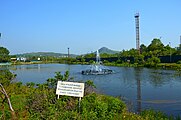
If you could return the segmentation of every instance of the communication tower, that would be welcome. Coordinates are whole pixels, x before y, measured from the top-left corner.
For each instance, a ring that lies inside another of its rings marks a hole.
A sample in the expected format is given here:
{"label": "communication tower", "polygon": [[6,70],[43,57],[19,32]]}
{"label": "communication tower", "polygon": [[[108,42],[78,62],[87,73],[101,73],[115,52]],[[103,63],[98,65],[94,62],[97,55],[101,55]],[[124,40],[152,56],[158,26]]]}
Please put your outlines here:
{"label": "communication tower", "polygon": [[140,54],[140,37],[139,33],[140,35],[139,30],[139,13],[136,13],[134,17],[135,17],[135,21],[136,29],[136,48],[139,52]]}

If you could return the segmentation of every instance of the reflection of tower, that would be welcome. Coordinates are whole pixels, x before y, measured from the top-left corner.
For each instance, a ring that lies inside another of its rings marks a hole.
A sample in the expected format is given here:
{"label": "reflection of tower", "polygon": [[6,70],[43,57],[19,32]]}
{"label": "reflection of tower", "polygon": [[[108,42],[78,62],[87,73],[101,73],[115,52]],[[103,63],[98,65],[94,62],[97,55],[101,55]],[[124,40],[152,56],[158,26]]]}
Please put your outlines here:
{"label": "reflection of tower", "polygon": [[139,13],[137,13],[136,12],[135,17],[136,31],[136,48],[139,52],[140,54],[140,41],[139,28]]}
{"label": "reflection of tower", "polygon": [[135,69],[135,76],[137,83],[137,112],[140,113],[141,111],[141,86],[140,73],[140,69]]}
{"label": "reflection of tower", "polygon": [[137,79],[137,110],[139,114],[141,111],[141,83],[140,79]]}

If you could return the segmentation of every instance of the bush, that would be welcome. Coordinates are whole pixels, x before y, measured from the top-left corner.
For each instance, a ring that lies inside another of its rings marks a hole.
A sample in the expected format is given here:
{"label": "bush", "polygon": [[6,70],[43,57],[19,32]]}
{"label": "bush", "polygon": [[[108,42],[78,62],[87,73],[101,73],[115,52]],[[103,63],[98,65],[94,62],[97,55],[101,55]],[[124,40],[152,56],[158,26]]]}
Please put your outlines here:
{"label": "bush", "polygon": [[160,59],[157,57],[153,57],[155,56],[152,57],[147,59],[146,64],[145,62],[145,67],[157,67],[158,63],[160,63]]}
{"label": "bush", "polygon": [[124,103],[120,100],[117,98],[112,97],[108,96],[98,95],[94,93],[87,96],[85,96],[81,102],[81,112],[83,119],[113,119],[114,117],[119,115],[124,111],[126,107]]}
{"label": "bush", "polygon": [[163,113],[158,111],[157,112],[152,110],[146,110],[141,112],[141,116],[145,119],[155,120],[155,118],[159,120],[162,120],[160,119],[165,120],[169,120],[167,116]]}
{"label": "bush", "polygon": [[122,64],[123,62],[123,61],[119,59],[119,60],[116,61],[116,64]]}
{"label": "bush", "polygon": [[181,60],[177,62],[177,64],[181,64]]}

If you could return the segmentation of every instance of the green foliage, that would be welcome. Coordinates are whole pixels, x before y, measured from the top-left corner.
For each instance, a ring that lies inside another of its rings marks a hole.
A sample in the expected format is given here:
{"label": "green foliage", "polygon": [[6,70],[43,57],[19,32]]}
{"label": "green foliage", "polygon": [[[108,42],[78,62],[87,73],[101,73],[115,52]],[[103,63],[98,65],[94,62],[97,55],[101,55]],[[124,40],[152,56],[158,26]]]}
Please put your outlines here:
{"label": "green foliage", "polygon": [[152,56],[154,57],[148,58],[148,59],[145,64],[146,67],[157,67],[158,63],[160,63],[160,59],[156,57]]}
{"label": "green foliage", "polygon": [[9,50],[7,48],[1,47],[0,48],[0,63],[3,62],[9,62],[10,61]]}
{"label": "green foliage", "polygon": [[144,62],[144,55],[138,54],[140,55],[135,56],[134,59],[134,63],[140,64],[138,65],[144,64],[145,60]]}
{"label": "green foliage", "polygon": [[86,96],[82,99],[81,104],[80,112],[79,114],[78,107],[78,99],[76,99],[72,97],[62,96],[57,101],[55,94],[53,91],[45,89],[46,90],[39,90],[39,88],[35,88],[37,89],[28,98],[27,105],[30,116],[29,115],[30,119],[59,119],[57,118],[69,119],[112,119],[116,116],[117,116],[123,112],[126,106],[123,102],[116,98],[111,97],[107,96],[94,94],[90,94]]}
{"label": "green foliage", "polygon": [[[85,119],[90,120],[123,120],[121,119],[128,120],[146,120],[165,119],[163,120],[172,119],[176,119],[173,117],[168,117],[164,114],[160,112],[152,111],[144,111],[139,115],[132,113],[126,112],[126,106],[124,102],[117,98],[112,97],[104,95],[100,95],[95,93],[86,94],[82,99],[80,103],[80,109],[79,106],[78,98],[66,96],[61,96],[58,100],[55,92],[55,88],[48,86],[48,83],[35,85],[34,83],[28,83],[24,86],[21,82],[15,83],[10,82],[9,84],[6,84],[6,89],[9,94],[15,112],[18,119],[22,119],[39,120],[41,119],[56,120],[60,119],[65,120],[81,120]],[[0,100],[0,118],[3,120],[12,119],[11,113],[4,97],[0,94],[1,99]],[[69,75],[68,71],[63,75],[58,71],[53,79],[56,80],[67,79]],[[12,79],[13,75],[12,77],[8,70],[7,72],[1,71],[0,78],[8,78]],[[85,84],[85,89],[90,87],[95,88],[93,81],[89,80]],[[55,81],[51,81],[53,86]],[[7,77],[8,74],[11,77]]]}
{"label": "green foliage", "polygon": [[119,60],[116,61],[116,64],[122,64],[123,62],[123,61],[119,59]]}
{"label": "green foliage", "polygon": [[89,64],[94,64],[96,62],[92,60],[91,61],[90,59]]}
{"label": "green foliage", "polygon": [[96,56],[96,54],[94,53],[89,53],[91,54],[87,54],[83,57],[86,58],[95,58]]}
{"label": "green foliage", "polygon": [[[54,91],[53,91],[46,89],[42,89],[42,85],[41,87],[39,86],[28,98],[27,102],[26,103],[30,116],[31,119],[45,119],[50,117],[52,113],[51,108],[55,108],[54,107],[51,102],[54,100],[57,100],[55,99],[56,97]],[[51,96],[53,95],[54,97]]]}
{"label": "green foliage", "polygon": [[123,102],[116,98],[100,95],[98,95],[94,93],[89,95],[85,97],[84,97],[81,103],[81,112],[83,119],[103,119],[101,120],[108,119],[112,119],[116,116],[124,112],[126,106],[125,105]]}
{"label": "green foliage", "polygon": [[11,73],[9,70],[0,70],[0,83],[4,86],[8,86],[13,79],[16,75]]}
{"label": "green foliage", "polygon": [[107,60],[105,60],[104,59],[103,64],[111,63]]}
{"label": "green foliage", "polygon": [[168,116],[167,116],[163,113],[158,111],[158,112],[151,110],[146,110],[141,112],[141,116],[145,119],[155,120],[155,118],[159,120],[169,120]]}
{"label": "green foliage", "polygon": [[94,88],[96,88],[95,84],[92,82],[94,81],[88,80],[85,82],[85,85],[84,94],[87,95],[94,92]]}
{"label": "green foliage", "polygon": [[26,82],[26,86],[32,88],[35,86],[35,83],[31,82],[27,83]]}
{"label": "green foliage", "polygon": [[80,62],[81,60],[81,64],[84,64],[85,60],[84,56],[83,58],[82,56]]}
{"label": "green foliage", "polygon": [[55,74],[56,74],[54,78],[49,78],[47,81],[47,83],[48,87],[52,88],[56,88],[58,80],[59,81],[68,81],[69,79],[69,71],[66,71],[63,76],[61,73],[62,72],[55,72]]}
{"label": "green foliage", "polygon": [[148,51],[162,50],[164,46],[160,39],[154,38],[151,43],[148,47]]}
{"label": "green foliage", "polygon": [[[148,46],[148,47],[143,44],[140,45],[140,53],[139,55],[138,50],[131,48],[133,49],[127,50],[123,50],[119,53],[119,57],[122,58],[130,59],[128,58],[130,57],[134,59],[134,61],[130,61],[131,64],[143,66],[143,65],[147,67],[153,67],[157,66],[158,62],[159,63],[161,62],[156,58],[154,57],[173,55],[179,55],[179,50],[174,48],[170,48],[172,47],[169,45],[165,45],[164,47],[164,45],[161,41],[160,39],[154,38]],[[148,59],[146,65],[145,63],[145,59],[148,57],[153,57],[150,59]],[[126,62],[125,60],[124,62]]]}
{"label": "green foliage", "polygon": [[63,81],[68,81],[69,79],[69,71],[66,71],[62,80]]}
{"label": "green foliage", "polygon": [[108,58],[113,57],[117,57],[117,54],[111,54],[105,53],[101,53],[100,56],[102,58]]}
{"label": "green foliage", "polygon": [[138,50],[137,50],[133,48],[132,49],[125,51],[124,49],[122,52],[121,51],[119,56],[122,57],[134,57],[138,55],[139,55],[139,54]]}
{"label": "green foliage", "polygon": [[92,82],[94,81],[88,80],[85,82],[85,88],[91,87],[96,88],[95,84]]}
{"label": "green foliage", "polygon": [[181,64],[181,60],[177,62],[177,64]]}

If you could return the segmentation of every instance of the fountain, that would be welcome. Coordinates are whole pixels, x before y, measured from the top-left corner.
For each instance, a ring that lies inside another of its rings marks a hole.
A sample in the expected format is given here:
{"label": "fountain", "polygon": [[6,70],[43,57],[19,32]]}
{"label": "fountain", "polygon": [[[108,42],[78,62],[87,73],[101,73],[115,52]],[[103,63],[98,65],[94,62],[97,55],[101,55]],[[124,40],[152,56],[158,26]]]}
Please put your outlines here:
{"label": "fountain", "polygon": [[96,63],[91,65],[90,65],[88,69],[82,71],[82,74],[85,75],[99,75],[108,74],[112,74],[113,72],[113,70],[109,69],[109,68],[102,65],[101,66],[100,54],[99,56],[99,52],[97,49],[96,58]]}

